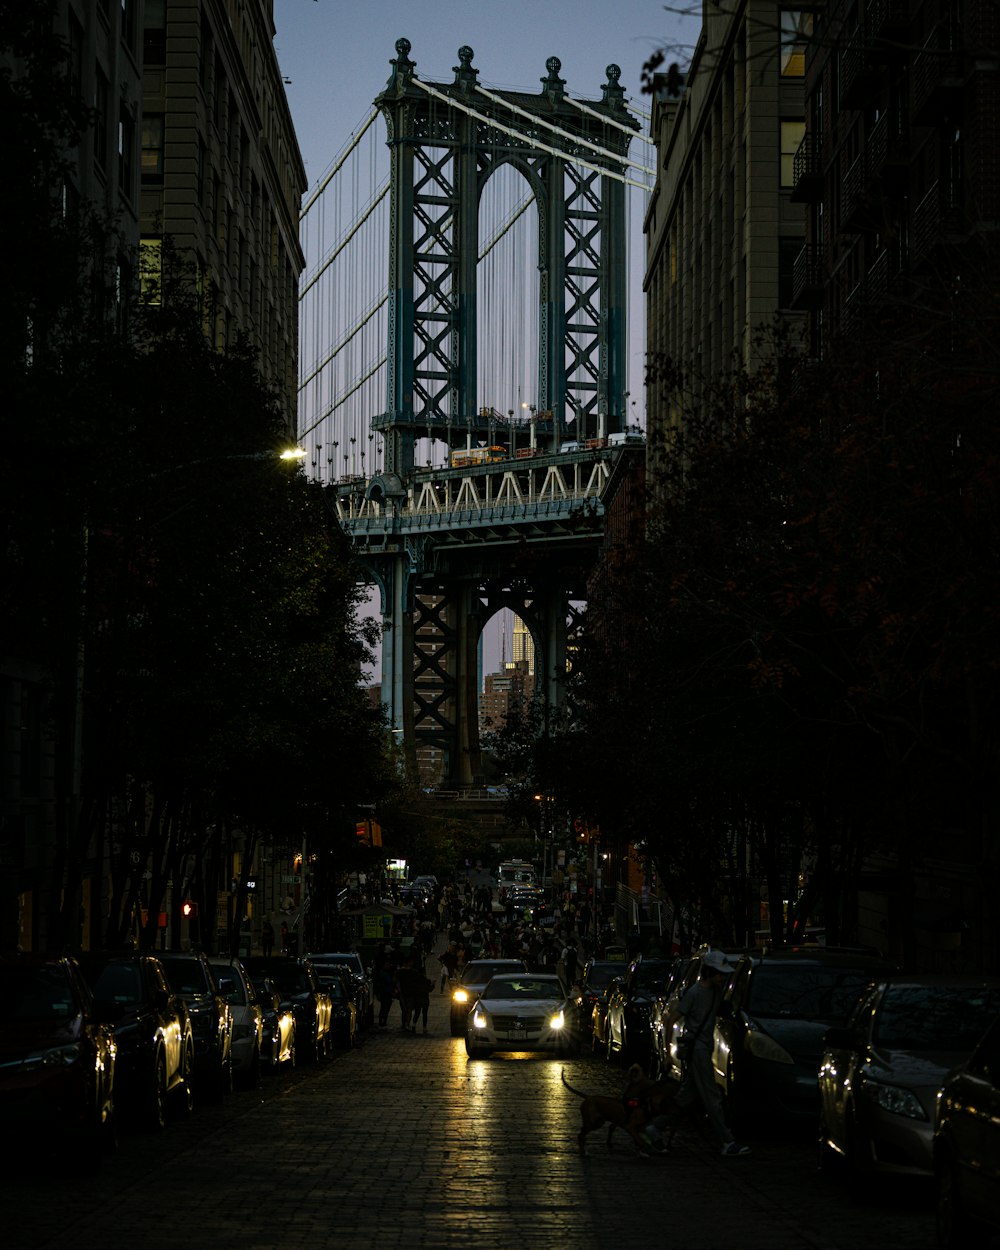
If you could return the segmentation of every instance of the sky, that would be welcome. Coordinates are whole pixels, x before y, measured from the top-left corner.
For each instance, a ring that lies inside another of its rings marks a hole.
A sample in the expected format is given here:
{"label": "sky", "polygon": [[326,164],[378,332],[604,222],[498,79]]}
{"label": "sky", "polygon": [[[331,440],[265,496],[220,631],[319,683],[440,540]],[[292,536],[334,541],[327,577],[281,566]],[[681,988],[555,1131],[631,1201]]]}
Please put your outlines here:
{"label": "sky", "polygon": [[[650,112],[650,99],[641,95],[641,66],[658,47],[693,42],[701,22],[679,17],[655,0],[366,0],[274,0],[275,48],[310,188],[315,188],[340,152],[371,112],[372,101],[385,88],[398,38],[408,38],[418,74],[425,80],[451,82],[459,46],[471,45],[480,82],[488,88],[539,92],[549,56],[558,56],[567,92],[580,99],[599,99],[609,63],[619,64],[626,98],[644,113]],[[484,630],[484,672],[495,672],[509,655],[510,618],[495,617]],[[633,239],[632,283],[641,285],[641,238]],[[633,142],[633,158],[646,157],[649,148]],[[638,358],[643,350],[641,335],[634,346]],[[507,637],[507,655],[501,655],[503,637]]]}
{"label": "sky", "polygon": [[408,38],[419,75],[430,81],[452,81],[459,46],[472,46],[480,80],[486,87],[540,91],[547,58],[558,56],[569,93],[581,98],[599,98],[607,64],[619,64],[626,94],[648,113],[649,101],[640,94],[640,68],[657,46],[691,36],[691,27],[654,0],[362,0],[354,5],[345,0],[274,0],[275,47],[299,141],[310,187],[314,186],[351,133],[369,113],[372,101],[387,83],[397,38]]}

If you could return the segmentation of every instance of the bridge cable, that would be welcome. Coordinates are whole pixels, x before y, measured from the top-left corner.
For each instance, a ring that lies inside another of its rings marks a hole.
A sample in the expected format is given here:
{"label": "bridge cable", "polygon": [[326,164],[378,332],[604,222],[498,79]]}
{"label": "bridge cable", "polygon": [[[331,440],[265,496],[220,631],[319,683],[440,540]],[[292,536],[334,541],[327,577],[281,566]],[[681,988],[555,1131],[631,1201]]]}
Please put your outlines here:
{"label": "bridge cable", "polygon": [[300,222],[304,219],[329,184],[346,162],[365,134],[379,114],[377,108],[371,114],[335,166],[328,174],[300,211],[299,218]]}
{"label": "bridge cable", "polygon": [[[462,111],[492,127],[535,148],[579,166],[650,193],[651,187],[616,171],[584,160],[565,151],[554,148],[523,132],[504,125],[495,119],[465,105],[433,87],[413,74],[410,80],[431,95],[439,99],[451,107]],[[624,163],[623,158],[615,153],[613,158],[618,165]]]}
{"label": "bridge cable", "polygon": [[[595,110],[582,102],[567,95],[565,99],[584,113],[615,127],[651,146],[655,146],[655,140],[649,136],[635,130],[630,127]],[[628,106],[630,110],[647,119],[650,115],[630,104]]]}
{"label": "bridge cable", "polygon": [[384,354],[351,388],[342,395],[308,427],[298,433],[297,437],[300,441],[314,430],[338,408],[342,406],[345,402],[386,364],[387,358]]}
{"label": "bridge cable", "polygon": [[357,221],[338,247],[326,258],[322,265],[299,292],[298,298],[300,302],[303,298],[346,247],[389,192],[389,183],[386,182],[368,209]]}
{"label": "bridge cable", "polygon": [[[623,154],[617,154],[602,145],[568,131],[533,114],[508,101],[503,97],[486,89],[477,83],[476,90],[481,94],[514,112],[573,142],[583,144],[601,155],[614,157],[617,162],[630,166],[654,177],[655,170],[629,158]],[[640,137],[637,132],[621,123],[614,123],[633,137]],[[597,118],[602,116],[589,108],[587,111]]]}

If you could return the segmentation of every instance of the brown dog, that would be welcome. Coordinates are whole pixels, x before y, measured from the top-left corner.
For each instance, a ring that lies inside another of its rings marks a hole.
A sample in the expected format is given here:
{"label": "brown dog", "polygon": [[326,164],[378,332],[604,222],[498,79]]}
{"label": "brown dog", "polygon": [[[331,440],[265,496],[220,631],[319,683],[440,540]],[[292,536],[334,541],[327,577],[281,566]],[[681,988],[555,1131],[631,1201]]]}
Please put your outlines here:
{"label": "brown dog", "polygon": [[565,1087],[582,1099],[581,1106],[582,1125],[578,1137],[579,1154],[584,1157],[586,1153],[585,1139],[589,1133],[605,1124],[609,1125],[607,1143],[609,1150],[614,1129],[618,1126],[628,1132],[639,1151],[646,1151],[647,1147],[640,1135],[640,1131],[650,1117],[641,1093],[640,1082],[649,1085],[639,1064],[633,1064],[628,1070],[625,1088],[620,1098],[604,1095],[588,1094],[575,1088],[566,1080],[565,1071],[561,1068],[561,1078]]}

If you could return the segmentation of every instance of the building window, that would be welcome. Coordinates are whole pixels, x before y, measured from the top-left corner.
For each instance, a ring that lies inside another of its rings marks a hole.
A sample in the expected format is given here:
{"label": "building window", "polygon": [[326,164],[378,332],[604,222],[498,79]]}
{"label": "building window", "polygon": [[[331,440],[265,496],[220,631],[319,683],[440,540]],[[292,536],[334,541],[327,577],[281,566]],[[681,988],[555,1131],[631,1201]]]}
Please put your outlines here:
{"label": "building window", "polygon": [[83,86],[83,68],[84,30],[71,9],[69,15],[69,50],[68,67],[70,83],[75,97],[82,100]]}
{"label": "building window", "polygon": [[782,10],[781,15],[781,47],[780,72],[782,77],[800,78],[804,76],[806,50],[813,31],[813,13],[794,10]]}
{"label": "building window", "polygon": [[137,0],[120,0],[121,18],[121,40],[128,50],[134,54],[136,50],[136,20]]}
{"label": "building window", "polygon": [[166,64],[166,0],[145,0],[144,11],[143,52],[144,66],[161,66]]}
{"label": "building window", "polygon": [[162,114],[144,114],[142,120],[141,177],[141,182],[145,185],[162,185],[163,175],[164,119]]}
{"label": "building window", "polygon": [[782,309],[791,308],[793,295],[793,277],[796,258],[802,249],[803,241],[802,237],[780,237],[779,242],[778,267],[778,307]]}
{"label": "building window", "polygon": [[118,129],[118,168],[119,192],[131,201],[134,193],[134,171],[135,123],[124,101],[120,106]]}
{"label": "building window", "polygon": [[792,187],[794,183],[794,160],[795,154],[805,134],[805,123],[801,120],[780,120],[780,184],[782,188]]}
{"label": "building window", "polygon": [[139,273],[140,295],[143,303],[159,306],[162,299],[162,239],[158,237],[143,237],[140,242],[139,263]]}
{"label": "building window", "polygon": [[95,76],[94,117],[94,160],[99,169],[106,172],[108,151],[109,101],[109,82],[98,65]]}

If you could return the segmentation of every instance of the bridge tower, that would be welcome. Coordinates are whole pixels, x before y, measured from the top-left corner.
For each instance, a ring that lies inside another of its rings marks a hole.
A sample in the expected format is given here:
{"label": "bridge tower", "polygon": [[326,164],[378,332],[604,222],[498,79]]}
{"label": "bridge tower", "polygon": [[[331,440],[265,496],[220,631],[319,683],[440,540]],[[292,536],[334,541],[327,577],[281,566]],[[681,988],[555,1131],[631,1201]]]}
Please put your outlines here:
{"label": "bridge tower", "polygon": [[[609,65],[601,99],[577,104],[567,97],[558,58],[549,58],[540,94],[483,91],[470,47],[460,47],[452,83],[427,83],[418,77],[409,42],[400,38],[387,87],[374,101],[386,120],[391,159],[387,408],[371,421],[385,443],[384,469],[352,499],[342,490],[342,520],[380,591],[383,617],[382,699],[408,750],[431,746],[440,762],[438,782],[456,786],[475,784],[480,775],[477,650],[482,623],[501,606],[509,606],[526,622],[535,643],[536,683],[548,708],[563,700],[571,603],[585,597],[586,575],[599,547],[602,527],[601,484],[610,474],[605,449],[626,426],[626,206],[621,162],[638,124],[626,110],[618,66]],[[457,465],[452,449],[491,443],[496,414],[481,408],[477,387],[477,277],[480,200],[489,178],[506,162],[517,168],[529,184],[538,215],[538,420],[532,423],[530,463]],[[447,468],[431,473],[415,464],[415,443],[428,437],[448,444]],[[593,449],[567,469],[560,441],[583,429],[594,431]],[[570,471],[578,487],[565,486]]]}

